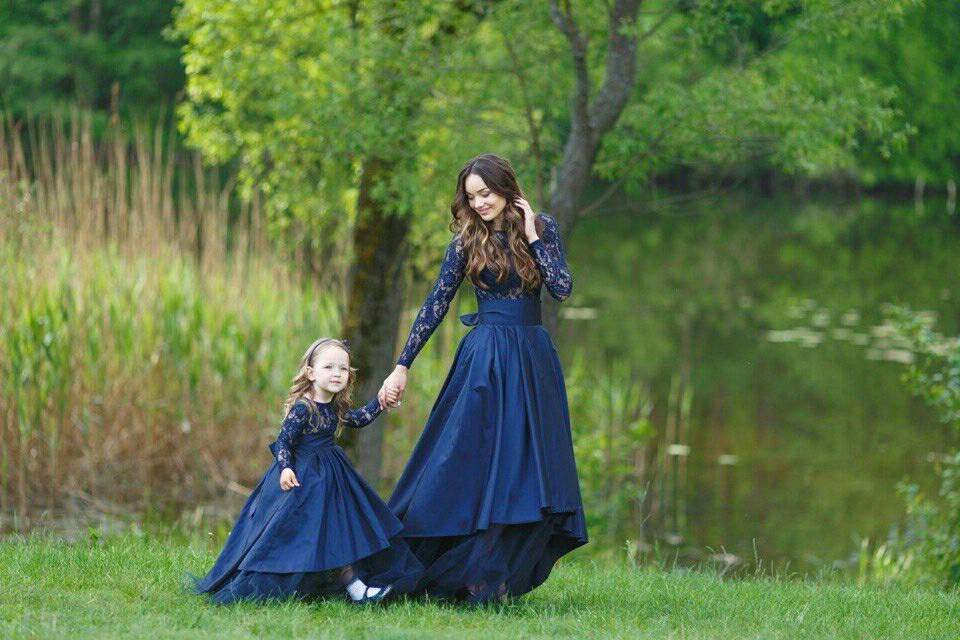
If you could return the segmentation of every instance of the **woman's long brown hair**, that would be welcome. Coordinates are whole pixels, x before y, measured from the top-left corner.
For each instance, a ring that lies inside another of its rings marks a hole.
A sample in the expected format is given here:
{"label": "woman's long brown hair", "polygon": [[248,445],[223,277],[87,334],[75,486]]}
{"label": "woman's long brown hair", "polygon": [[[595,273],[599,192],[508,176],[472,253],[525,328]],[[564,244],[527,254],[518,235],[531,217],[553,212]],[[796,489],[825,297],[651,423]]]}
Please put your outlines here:
{"label": "woman's long brown hair", "polygon": [[[507,160],[494,154],[486,153],[474,157],[459,171],[455,197],[451,207],[451,230],[460,232],[467,259],[466,274],[476,286],[484,289],[489,288],[479,280],[483,268],[490,268],[499,284],[509,275],[509,262],[506,252],[500,243],[492,240],[488,223],[470,206],[465,186],[466,178],[472,174],[478,175],[489,189],[506,199],[507,203],[501,215],[504,219],[503,228],[506,232],[507,242],[513,256],[514,266],[525,290],[534,290],[540,285],[541,277],[525,237],[523,211],[512,203],[517,198],[526,198],[519,184],[514,170]],[[535,222],[538,235],[542,234],[543,224],[538,218]]]}

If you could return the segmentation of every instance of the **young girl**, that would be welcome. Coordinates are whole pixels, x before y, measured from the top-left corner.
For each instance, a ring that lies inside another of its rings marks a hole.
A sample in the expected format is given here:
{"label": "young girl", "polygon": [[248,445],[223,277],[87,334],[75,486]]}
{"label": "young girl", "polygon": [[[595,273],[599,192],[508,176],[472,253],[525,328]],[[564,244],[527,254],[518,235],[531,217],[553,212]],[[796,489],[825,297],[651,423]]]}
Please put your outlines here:
{"label": "young girl", "polygon": [[217,603],[287,597],[314,598],[338,592],[342,587],[352,602],[370,602],[413,588],[423,569],[400,535],[402,525],[370,486],[358,474],[334,439],[344,425],[359,429],[369,424],[384,410],[376,397],[359,409],[349,409],[356,370],[349,365],[348,341],[322,337],[311,344],[305,353],[284,406],[285,417],[278,438],[269,447],[276,459],[248,498],[216,563],[203,580],[191,575],[194,593],[206,593]]}

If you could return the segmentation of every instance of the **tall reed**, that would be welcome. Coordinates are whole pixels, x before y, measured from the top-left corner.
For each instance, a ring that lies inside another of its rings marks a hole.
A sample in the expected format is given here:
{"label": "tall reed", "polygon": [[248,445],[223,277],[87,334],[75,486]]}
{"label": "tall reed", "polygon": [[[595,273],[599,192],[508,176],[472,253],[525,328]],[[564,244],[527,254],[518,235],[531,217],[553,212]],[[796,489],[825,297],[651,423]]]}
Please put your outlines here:
{"label": "tall reed", "polygon": [[649,391],[638,379],[629,362],[614,359],[601,368],[587,364],[584,350],[577,350],[565,371],[566,385],[578,472],[591,535],[607,553],[623,551],[626,539],[644,546],[644,505],[650,485],[656,478],[650,462],[656,434],[651,420],[652,402]]}
{"label": "tall reed", "polygon": [[173,134],[162,126],[110,130],[104,140],[94,141],[90,120],[77,112],[67,121],[0,123],[0,464],[0,512],[16,514],[18,526],[27,526],[36,510],[88,505],[162,509],[216,496],[252,481],[278,423],[279,402],[303,344],[339,327],[335,280],[316,282],[302,278],[300,245],[270,238],[259,201],[241,202],[221,172],[205,169],[198,156],[178,149]]}

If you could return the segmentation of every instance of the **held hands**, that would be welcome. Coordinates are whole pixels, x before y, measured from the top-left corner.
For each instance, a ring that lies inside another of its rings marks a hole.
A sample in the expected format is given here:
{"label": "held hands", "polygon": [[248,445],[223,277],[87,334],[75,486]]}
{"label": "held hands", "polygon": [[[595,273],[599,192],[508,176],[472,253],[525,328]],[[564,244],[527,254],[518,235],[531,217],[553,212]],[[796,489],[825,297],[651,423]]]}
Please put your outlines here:
{"label": "held hands", "polygon": [[407,367],[401,365],[397,365],[393,372],[385,379],[378,393],[378,398],[381,405],[385,408],[392,408],[400,406],[407,381]]}
{"label": "held hands", "polygon": [[[381,408],[385,410],[400,405],[400,397],[402,394],[402,390],[406,383],[405,366],[402,375],[402,384],[399,392],[393,390],[389,395],[384,392],[385,387],[381,387],[378,398]],[[287,491],[295,487],[301,486],[292,468],[286,467],[281,472],[279,482],[281,490]],[[387,380],[389,381],[393,375],[397,373],[396,370]],[[391,385],[391,389],[395,388]]]}
{"label": "held hands", "polygon": [[523,213],[524,219],[524,232],[527,239],[528,243],[532,243],[539,237],[535,226],[536,215],[532,208],[526,200],[522,198],[518,198],[513,201],[514,206]]}
{"label": "held hands", "polygon": [[280,487],[284,492],[294,487],[299,487],[300,484],[292,468],[287,467],[282,470],[280,477]]}

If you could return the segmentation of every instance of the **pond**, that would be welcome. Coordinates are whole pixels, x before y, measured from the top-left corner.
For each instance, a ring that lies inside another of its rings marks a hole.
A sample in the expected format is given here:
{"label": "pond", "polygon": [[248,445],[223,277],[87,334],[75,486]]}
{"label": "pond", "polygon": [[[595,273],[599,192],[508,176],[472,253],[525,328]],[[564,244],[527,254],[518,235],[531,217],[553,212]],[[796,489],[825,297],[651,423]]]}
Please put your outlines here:
{"label": "pond", "polygon": [[908,356],[890,340],[883,313],[885,303],[899,303],[934,314],[937,330],[950,336],[960,332],[960,215],[948,215],[944,201],[927,200],[922,206],[887,199],[783,196],[771,198],[730,194],[670,199],[655,207],[616,203],[577,224],[566,247],[576,280],[573,307],[566,309],[555,341],[565,359],[579,348],[598,368],[615,359],[627,360],[639,384],[649,387],[659,473],[650,475],[642,538],[673,546],[729,553],[800,571],[850,559],[863,536],[881,542],[903,515],[903,502],[895,493],[896,482],[908,478],[928,489],[934,486],[933,460],[956,443],[952,434],[901,380]]}

